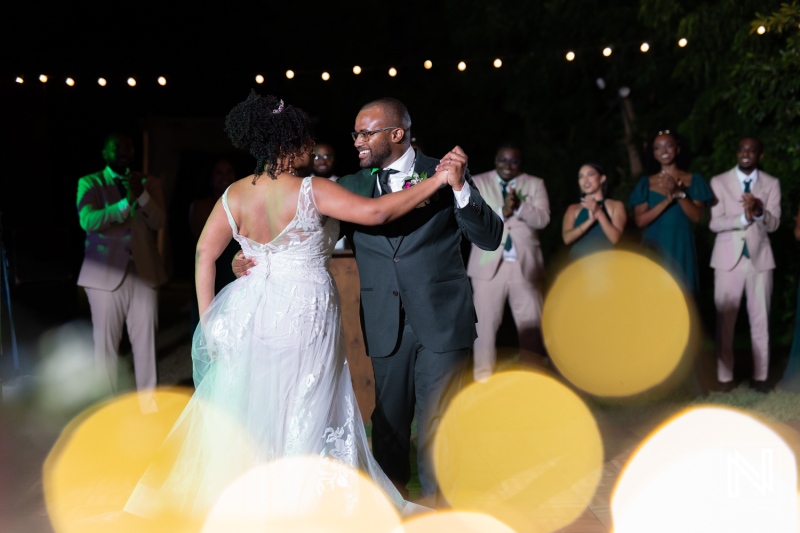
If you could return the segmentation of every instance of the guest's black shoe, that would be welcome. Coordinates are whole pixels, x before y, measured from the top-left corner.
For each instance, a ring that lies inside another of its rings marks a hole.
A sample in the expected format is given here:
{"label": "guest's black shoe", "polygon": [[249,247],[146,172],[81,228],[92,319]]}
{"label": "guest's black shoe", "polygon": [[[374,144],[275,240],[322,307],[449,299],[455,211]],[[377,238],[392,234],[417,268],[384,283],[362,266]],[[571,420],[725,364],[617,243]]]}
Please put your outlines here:
{"label": "guest's black shoe", "polygon": [[722,392],[730,392],[736,387],[736,383],[733,381],[730,381],[726,382],[719,382],[719,391]]}
{"label": "guest's black shoe", "polygon": [[771,388],[768,386],[766,381],[751,380],[750,386],[754,391],[765,394],[771,392]]}

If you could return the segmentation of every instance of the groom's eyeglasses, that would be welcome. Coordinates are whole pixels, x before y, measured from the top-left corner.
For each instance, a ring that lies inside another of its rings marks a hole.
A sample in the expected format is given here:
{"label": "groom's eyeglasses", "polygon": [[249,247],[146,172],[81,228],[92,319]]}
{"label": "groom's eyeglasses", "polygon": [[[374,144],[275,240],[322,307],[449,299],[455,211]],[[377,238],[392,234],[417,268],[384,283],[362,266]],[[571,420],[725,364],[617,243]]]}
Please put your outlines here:
{"label": "groom's eyeglasses", "polygon": [[388,127],[380,129],[368,131],[363,130],[355,132],[351,132],[351,136],[355,142],[359,137],[363,137],[364,141],[368,142],[372,135],[381,132],[394,129],[403,129],[405,128],[392,126],[393,127]]}
{"label": "groom's eyeglasses", "polygon": [[315,154],[314,157],[315,160],[328,160],[333,158],[333,156],[329,154]]}

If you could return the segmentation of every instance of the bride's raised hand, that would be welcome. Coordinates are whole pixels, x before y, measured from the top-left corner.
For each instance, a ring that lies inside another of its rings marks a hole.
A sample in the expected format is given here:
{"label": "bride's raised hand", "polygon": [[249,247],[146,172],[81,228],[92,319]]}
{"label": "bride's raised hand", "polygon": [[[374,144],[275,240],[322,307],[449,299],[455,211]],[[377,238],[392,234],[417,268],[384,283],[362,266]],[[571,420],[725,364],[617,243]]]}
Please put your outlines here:
{"label": "bride's raised hand", "polygon": [[436,180],[438,188],[447,185],[453,172],[452,171],[452,163],[439,163],[436,167],[436,172],[431,176],[428,179]]}

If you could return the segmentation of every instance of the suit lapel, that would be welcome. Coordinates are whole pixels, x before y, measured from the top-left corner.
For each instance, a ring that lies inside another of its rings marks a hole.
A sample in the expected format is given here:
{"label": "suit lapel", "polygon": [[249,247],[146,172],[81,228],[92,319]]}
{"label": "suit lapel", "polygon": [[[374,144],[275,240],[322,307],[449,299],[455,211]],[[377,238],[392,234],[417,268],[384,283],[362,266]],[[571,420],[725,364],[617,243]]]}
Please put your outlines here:
{"label": "suit lapel", "polygon": [[753,185],[752,190],[752,194],[757,198],[762,199],[758,196],[763,192],[764,187],[765,187],[763,178],[764,174],[759,171],[759,177],[757,181]]}
{"label": "suit lapel", "polygon": [[[415,163],[413,171],[418,174],[426,173],[430,177],[435,171],[436,164],[432,163],[431,159],[427,157],[419,151],[415,149]],[[389,239],[395,251],[397,251],[405,238],[405,234],[401,232],[401,233],[398,237]],[[402,223],[402,218],[410,217],[416,214],[413,209],[412,211],[402,217],[398,223]],[[438,191],[434,193],[431,199],[432,201],[439,193]]]}
{"label": "suit lapel", "polygon": [[735,168],[730,171],[729,175],[727,187],[734,200],[738,202],[742,194],[742,189],[736,173],[736,169]]}

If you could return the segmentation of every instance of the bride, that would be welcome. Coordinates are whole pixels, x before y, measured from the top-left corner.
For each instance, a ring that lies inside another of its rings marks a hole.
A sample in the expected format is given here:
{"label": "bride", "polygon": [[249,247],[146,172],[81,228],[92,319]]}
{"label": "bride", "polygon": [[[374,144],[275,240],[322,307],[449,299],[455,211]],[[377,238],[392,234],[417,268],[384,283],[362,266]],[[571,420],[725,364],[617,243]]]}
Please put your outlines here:
{"label": "bride", "polygon": [[[380,487],[404,515],[421,508],[403,499],[371,456],[352,386],[345,354],[338,292],[328,266],[339,232],[339,219],[365,225],[379,225],[403,216],[448,183],[448,176],[460,174],[455,162],[442,162],[433,176],[403,191],[373,199],[351,193],[328,179],[297,176],[313,164],[313,143],[308,115],[272,96],[261,97],[252,91],[247,100],[237,105],[226,118],[226,130],[237,148],[246,148],[257,160],[256,173],[231,185],[218,200],[202,231],[196,250],[196,284],[201,320],[193,339],[192,350],[195,393],[170,432],[164,447],[173,449],[175,460],[166,470],[149,467],[126,504],[126,512],[141,516],[153,515],[167,499],[183,514],[198,516],[207,514],[224,488],[241,475],[262,464],[289,456],[317,456],[324,462],[358,468]],[[257,260],[249,275],[232,282],[214,298],[215,261],[231,239],[231,232],[247,256]],[[317,479],[304,496],[313,497],[321,487],[346,488]]]}

